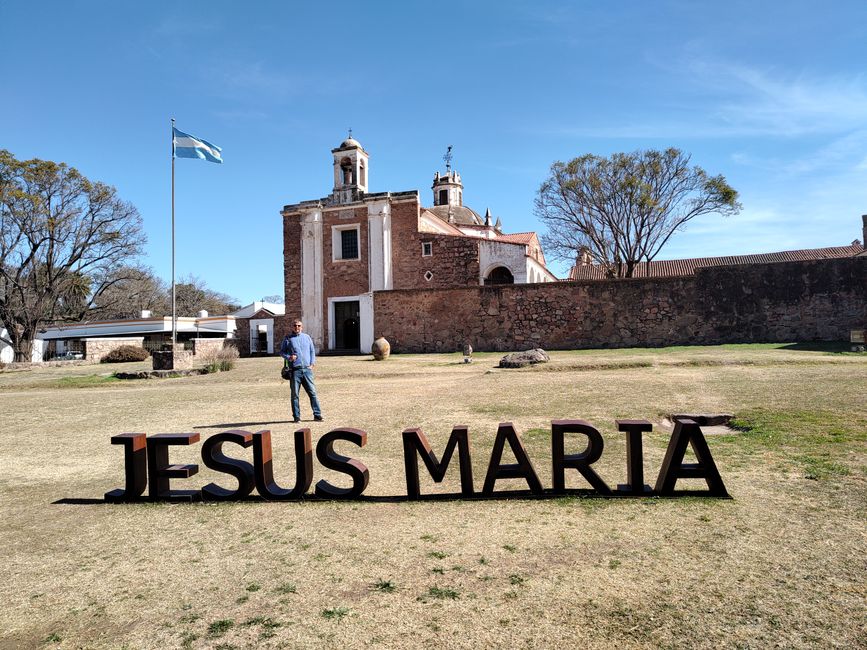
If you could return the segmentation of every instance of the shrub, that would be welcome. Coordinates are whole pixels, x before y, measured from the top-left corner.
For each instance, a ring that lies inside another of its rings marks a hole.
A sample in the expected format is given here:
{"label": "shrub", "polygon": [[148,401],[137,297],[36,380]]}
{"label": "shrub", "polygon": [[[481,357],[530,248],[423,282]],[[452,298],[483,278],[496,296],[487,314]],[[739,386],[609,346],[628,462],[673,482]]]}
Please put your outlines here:
{"label": "shrub", "polygon": [[110,363],[140,361],[148,359],[150,355],[148,351],[144,348],[131,345],[122,345],[103,356],[101,360],[102,363]]}
{"label": "shrub", "polygon": [[207,373],[212,373],[231,370],[235,364],[235,360],[239,358],[238,350],[234,346],[229,346],[216,351],[209,351],[203,354],[202,357],[204,363],[203,370]]}

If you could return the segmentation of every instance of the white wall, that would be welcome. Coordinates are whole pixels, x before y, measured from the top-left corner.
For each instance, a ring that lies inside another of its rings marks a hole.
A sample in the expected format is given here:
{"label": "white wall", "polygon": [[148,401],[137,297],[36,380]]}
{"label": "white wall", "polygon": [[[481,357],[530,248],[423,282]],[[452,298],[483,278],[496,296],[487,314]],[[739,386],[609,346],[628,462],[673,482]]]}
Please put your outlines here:
{"label": "white wall", "polygon": [[[11,346],[0,340],[0,362],[7,363],[13,362],[14,358],[14,352]],[[8,338],[8,331],[4,328],[0,328],[0,337],[4,338]]]}
{"label": "white wall", "polygon": [[[44,352],[47,347],[47,342],[37,338],[33,342],[31,359],[32,363],[42,363]],[[5,363],[10,363],[14,362],[14,351],[12,347],[1,341],[0,342],[0,362]],[[8,337],[8,331],[4,328],[0,328],[0,337]]]}
{"label": "white wall", "polygon": [[515,284],[528,283],[525,246],[487,240],[479,240],[480,272],[479,283],[484,285],[484,280],[494,267],[503,266],[509,269],[513,276]]}

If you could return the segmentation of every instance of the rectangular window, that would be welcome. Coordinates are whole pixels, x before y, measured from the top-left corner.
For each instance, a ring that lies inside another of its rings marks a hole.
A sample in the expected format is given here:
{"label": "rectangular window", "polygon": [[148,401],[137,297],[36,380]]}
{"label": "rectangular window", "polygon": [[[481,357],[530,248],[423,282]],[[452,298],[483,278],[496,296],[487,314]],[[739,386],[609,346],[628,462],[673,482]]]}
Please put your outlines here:
{"label": "rectangular window", "polygon": [[341,255],[340,259],[359,259],[358,236],[358,231],[355,229],[341,230]]}
{"label": "rectangular window", "polygon": [[430,242],[422,242],[422,256],[432,256],[432,243]]}

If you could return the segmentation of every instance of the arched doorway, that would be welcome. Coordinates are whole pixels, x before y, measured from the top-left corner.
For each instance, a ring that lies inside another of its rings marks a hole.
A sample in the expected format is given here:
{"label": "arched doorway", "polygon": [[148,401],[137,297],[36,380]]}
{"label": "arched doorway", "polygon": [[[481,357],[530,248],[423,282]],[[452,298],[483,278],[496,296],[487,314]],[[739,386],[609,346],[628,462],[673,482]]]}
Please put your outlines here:
{"label": "arched doorway", "polygon": [[485,286],[493,285],[514,284],[514,276],[508,268],[499,265],[490,271],[484,281]]}

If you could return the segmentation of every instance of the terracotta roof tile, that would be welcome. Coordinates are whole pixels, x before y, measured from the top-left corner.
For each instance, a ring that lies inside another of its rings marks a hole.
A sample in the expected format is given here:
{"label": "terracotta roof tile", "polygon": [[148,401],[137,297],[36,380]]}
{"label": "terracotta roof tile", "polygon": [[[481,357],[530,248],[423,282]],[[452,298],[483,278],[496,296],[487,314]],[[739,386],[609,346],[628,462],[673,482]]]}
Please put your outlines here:
{"label": "terracotta roof tile", "polygon": [[[634,271],[633,277],[673,277],[693,275],[696,269],[704,267],[798,261],[804,261],[850,257],[863,253],[864,249],[859,243],[848,246],[797,250],[747,255],[651,261],[638,263]],[[573,266],[569,273],[569,280],[607,279],[603,266],[595,265]]]}

